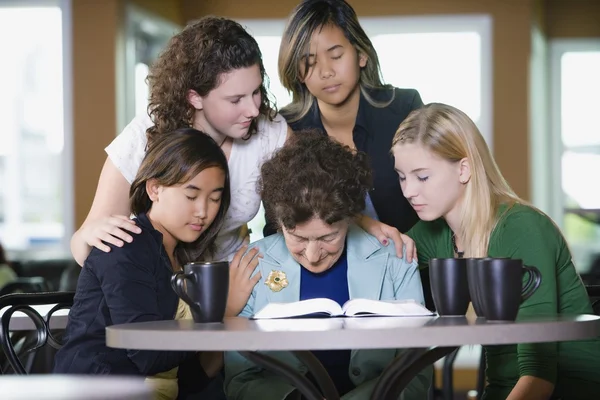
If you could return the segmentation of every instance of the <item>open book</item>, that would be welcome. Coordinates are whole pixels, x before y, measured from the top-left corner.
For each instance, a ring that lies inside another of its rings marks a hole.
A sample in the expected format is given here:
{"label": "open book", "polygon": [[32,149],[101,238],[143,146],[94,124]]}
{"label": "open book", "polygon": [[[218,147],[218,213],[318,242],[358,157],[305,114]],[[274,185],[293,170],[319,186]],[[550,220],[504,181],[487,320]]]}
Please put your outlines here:
{"label": "open book", "polygon": [[382,301],[367,299],[354,299],[347,301],[342,307],[336,302],[330,299],[324,298],[312,299],[289,303],[270,303],[252,316],[251,319],[299,318],[340,317],[385,316],[430,316],[434,314],[419,303],[413,300]]}

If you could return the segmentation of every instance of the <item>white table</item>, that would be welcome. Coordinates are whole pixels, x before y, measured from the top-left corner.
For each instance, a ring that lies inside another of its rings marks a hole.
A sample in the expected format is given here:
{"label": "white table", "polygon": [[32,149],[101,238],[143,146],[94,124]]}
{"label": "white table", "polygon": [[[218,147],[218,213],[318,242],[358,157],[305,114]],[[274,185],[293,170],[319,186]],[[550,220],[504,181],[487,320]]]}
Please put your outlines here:
{"label": "white table", "polygon": [[[33,322],[28,316],[21,312],[15,312],[11,318],[11,321],[9,326],[11,331],[24,330],[32,330],[36,328]],[[50,329],[65,329],[67,324],[69,309],[63,309],[55,312],[50,320]],[[44,319],[48,313],[56,304],[52,304],[50,305],[32,305],[31,307],[38,312]],[[0,310],[0,318],[8,308],[7,307]]]}
{"label": "white table", "polygon": [[[295,371],[285,370],[283,366],[274,364],[269,356],[255,352],[285,350],[294,352],[305,363],[314,363],[310,350],[360,349],[383,348],[409,348],[401,357],[395,360],[382,375],[373,393],[373,399],[397,398],[401,390],[421,370],[461,346],[468,345],[493,345],[577,340],[588,339],[600,335],[600,317],[591,315],[524,318],[517,322],[488,322],[483,319],[470,319],[463,317],[386,318],[382,317],[317,319],[250,320],[238,317],[225,319],[224,323],[208,324],[197,324],[192,321],[162,321],[117,325],[106,328],[107,342],[108,347],[146,350],[239,351],[254,362],[266,368],[274,370],[289,378],[307,398],[319,398],[323,397],[306,378],[297,376]],[[321,386],[327,400],[339,398],[331,390],[330,382],[324,382]],[[307,366],[314,375],[323,375],[318,365]]]}
{"label": "white table", "polygon": [[153,399],[151,388],[145,384],[143,378],[107,376],[39,375],[0,376],[0,392],[3,400],[102,400],[110,399],[115,400],[149,400]]}

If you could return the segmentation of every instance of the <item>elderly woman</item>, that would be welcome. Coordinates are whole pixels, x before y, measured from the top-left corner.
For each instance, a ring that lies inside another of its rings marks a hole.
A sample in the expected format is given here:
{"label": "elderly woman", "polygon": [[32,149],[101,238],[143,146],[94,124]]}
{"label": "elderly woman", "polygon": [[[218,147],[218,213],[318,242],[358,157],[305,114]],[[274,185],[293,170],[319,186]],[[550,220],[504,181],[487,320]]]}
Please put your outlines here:
{"label": "elderly woman", "polygon": [[[261,191],[270,219],[277,222],[279,232],[253,244],[263,255],[257,270],[262,276],[240,315],[248,318],[271,302],[286,303],[315,298],[329,298],[340,304],[354,298],[381,300],[413,299],[423,304],[423,294],[417,264],[396,256],[394,245],[382,246],[378,240],[353,223],[354,217],[364,211],[367,192],[371,184],[371,175],[365,153],[357,153],[319,133],[301,132],[292,137],[289,144],[277,152],[274,158],[264,164],[261,171]],[[361,350],[321,351],[315,353],[329,373],[341,395],[357,399],[368,399],[379,375],[398,353],[395,349]],[[249,362],[238,353],[232,352],[225,355],[226,393],[229,399],[252,399],[279,400],[293,398],[297,395],[294,387],[281,378]],[[424,399],[430,384],[431,372],[430,368],[417,376],[403,392],[402,399]],[[300,369],[302,364],[291,353],[278,353],[278,359]],[[273,285],[272,277],[278,277],[288,285]]]}

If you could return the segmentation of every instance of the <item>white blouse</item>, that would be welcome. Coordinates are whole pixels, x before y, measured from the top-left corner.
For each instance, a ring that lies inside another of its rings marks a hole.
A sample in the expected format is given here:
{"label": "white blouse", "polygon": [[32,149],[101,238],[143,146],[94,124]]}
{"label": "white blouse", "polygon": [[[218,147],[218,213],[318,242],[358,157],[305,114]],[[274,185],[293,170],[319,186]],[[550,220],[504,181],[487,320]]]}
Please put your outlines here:
{"label": "white blouse", "polygon": [[[233,141],[228,163],[230,175],[231,193],[231,202],[222,228],[216,240],[216,251],[212,258],[216,260],[231,260],[234,254],[240,247],[244,239],[241,235],[241,227],[254,218],[259,209],[261,201],[257,185],[262,164],[271,157],[276,150],[283,146],[287,133],[287,123],[279,113],[272,122],[263,117],[259,117],[257,132],[249,140],[237,139]],[[105,150],[108,156],[131,185],[144,158],[147,142],[146,130],[154,124],[148,115],[143,115],[135,118],[128,124],[121,134],[117,136]]]}

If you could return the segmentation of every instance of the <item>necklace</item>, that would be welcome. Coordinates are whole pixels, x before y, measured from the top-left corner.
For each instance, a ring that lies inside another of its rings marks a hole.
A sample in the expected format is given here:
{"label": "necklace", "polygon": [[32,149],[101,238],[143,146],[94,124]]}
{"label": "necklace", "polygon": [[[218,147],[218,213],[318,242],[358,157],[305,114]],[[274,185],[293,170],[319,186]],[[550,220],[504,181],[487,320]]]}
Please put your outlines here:
{"label": "necklace", "polygon": [[451,240],[453,247],[454,252],[457,254],[458,258],[463,258],[464,254],[464,251],[459,251],[456,244],[456,236],[453,231],[451,238]]}
{"label": "necklace", "polygon": [[225,138],[223,140],[219,145],[219,147],[222,147],[225,142],[226,142],[228,138],[226,135]]}

